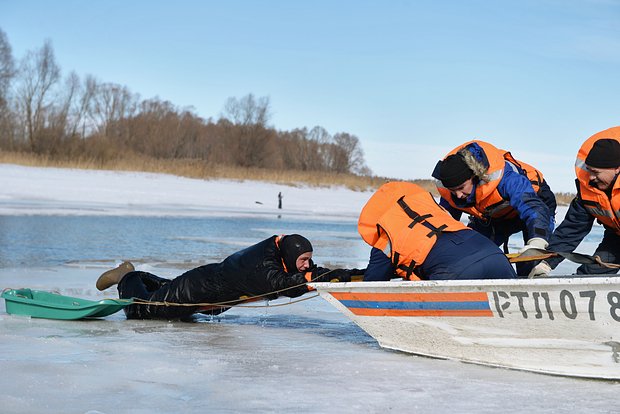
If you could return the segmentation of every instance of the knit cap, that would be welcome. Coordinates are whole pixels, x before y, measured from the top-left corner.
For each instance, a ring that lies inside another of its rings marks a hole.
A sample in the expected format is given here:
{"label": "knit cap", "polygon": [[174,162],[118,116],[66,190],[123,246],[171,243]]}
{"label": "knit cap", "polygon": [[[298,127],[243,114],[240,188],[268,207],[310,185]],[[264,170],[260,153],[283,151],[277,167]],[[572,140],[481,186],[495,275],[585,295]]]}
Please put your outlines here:
{"label": "knit cap", "polygon": [[439,179],[445,188],[451,188],[459,186],[474,175],[473,171],[468,166],[460,153],[456,153],[445,158],[441,163],[439,173]]}
{"label": "knit cap", "polygon": [[586,159],[585,162],[588,166],[595,168],[600,168],[604,169],[611,168],[616,168],[620,166],[620,142],[614,139],[600,139],[595,142]]}

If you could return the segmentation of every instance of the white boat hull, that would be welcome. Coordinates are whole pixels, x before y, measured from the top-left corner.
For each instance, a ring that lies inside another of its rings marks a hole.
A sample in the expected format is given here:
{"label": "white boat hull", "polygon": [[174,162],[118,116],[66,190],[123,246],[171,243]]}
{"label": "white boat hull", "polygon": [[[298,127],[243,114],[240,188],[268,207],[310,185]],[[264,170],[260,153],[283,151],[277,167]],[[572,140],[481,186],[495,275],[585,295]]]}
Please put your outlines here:
{"label": "white boat hull", "polygon": [[396,282],[317,283],[313,285],[323,297],[379,342],[382,347],[422,355],[500,367],[560,375],[608,379],[620,379],[620,278],[551,278],[547,279]]}

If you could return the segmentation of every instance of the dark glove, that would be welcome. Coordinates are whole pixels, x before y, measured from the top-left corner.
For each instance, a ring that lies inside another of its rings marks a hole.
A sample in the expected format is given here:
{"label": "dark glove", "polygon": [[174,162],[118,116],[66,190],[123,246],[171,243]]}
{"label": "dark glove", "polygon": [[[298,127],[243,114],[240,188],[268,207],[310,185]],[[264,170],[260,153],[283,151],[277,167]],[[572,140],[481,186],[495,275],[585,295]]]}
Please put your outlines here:
{"label": "dark glove", "polygon": [[356,282],[360,281],[364,281],[364,276],[366,269],[360,269],[352,268],[354,269],[349,269],[351,280]]}
{"label": "dark glove", "polygon": [[351,274],[349,270],[345,269],[335,269],[328,272],[321,276],[322,280],[326,282],[351,282]]}

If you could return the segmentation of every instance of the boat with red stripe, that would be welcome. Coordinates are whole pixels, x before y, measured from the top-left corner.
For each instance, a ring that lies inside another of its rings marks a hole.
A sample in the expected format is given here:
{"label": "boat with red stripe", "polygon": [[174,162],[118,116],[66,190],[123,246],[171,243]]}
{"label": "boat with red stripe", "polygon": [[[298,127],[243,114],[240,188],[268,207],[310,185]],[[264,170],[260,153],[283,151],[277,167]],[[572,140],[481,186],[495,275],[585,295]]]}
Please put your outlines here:
{"label": "boat with red stripe", "polygon": [[485,365],[567,376],[620,380],[620,277],[582,277],[568,276],[543,279],[430,281],[357,282],[343,283],[312,283],[319,294],[379,342],[382,347],[422,355]]}

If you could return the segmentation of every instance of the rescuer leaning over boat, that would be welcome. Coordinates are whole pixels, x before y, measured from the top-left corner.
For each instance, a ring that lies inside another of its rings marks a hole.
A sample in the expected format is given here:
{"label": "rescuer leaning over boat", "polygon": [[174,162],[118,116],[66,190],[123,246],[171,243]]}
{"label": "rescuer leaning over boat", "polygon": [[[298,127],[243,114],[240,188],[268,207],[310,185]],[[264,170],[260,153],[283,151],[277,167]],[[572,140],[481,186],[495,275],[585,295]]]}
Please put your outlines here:
{"label": "rescuer leaning over boat", "polygon": [[[363,270],[336,269],[332,270],[315,266],[312,261],[313,248],[309,240],[299,234],[281,236],[274,236],[233,254],[220,263],[207,264],[188,271],[172,280],[162,278],[147,272],[137,271],[130,262],[125,262],[116,268],[102,274],[96,282],[96,287],[101,291],[118,283],[119,297],[124,299],[137,298],[146,301],[161,303],[159,305],[139,304],[127,306],[124,310],[128,319],[185,319],[196,313],[216,315],[227,310],[233,305],[254,299],[274,299],[279,296],[298,297],[311,290],[305,283],[310,281],[327,282],[335,280],[342,282],[351,281],[351,272],[363,273]],[[161,305],[162,302],[187,305],[188,306]]]}
{"label": "rescuer leaning over boat", "polygon": [[443,208],[439,206],[430,193],[415,184],[404,182],[389,182],[380,187],[363,208],[358,223],[358,230],[363,239],[372,247],[369,263],[364,276],[364,281],[384,281],[399,277],[410,280],[483,279],[507,279],[516,278],[515,272],[508,260],[501,250],[487,238],[456,220]]}
{"label": "rescuer leaning over boat", "polygon": [[[525,247],[520,252],[532,247],[544,249],[553,230],[556,205],[555,196],[539,171],[527,164],[517,160],[509,153],[483,141],[473,140],[460,146],[451,151],[443,160],[438,162],[432,176],[437,179],[437,187],[441,197],[440,204],[447,209],[456,220],[460,219],[463,211],[471,216],[468,226],[489,238],[497,245],[504,245],[504,252],[508,253],[507,245],[510,235],[522,232]],[[529,262],[517,263],[517,273],[521,276],[527,276],[533,268],[533,263]]]}
{"label": "rescuer leaning over boat", "polygon": [[[573,252],[585,237],[590,233],[595,219],[604,226],[603,239],[594,252],[603,262],[620,264],[620,179],[620,127],[614,127],[595,134],[586,140],[578,152],[575,164],[577,195],[572,201],[564,219],[549,240],[549,250],[560,252]],[[551,258],[538,264],[531,272],[530,277],[545,277],[564,259],[560,256]],[[576,274],[614,274],[618,272],[618,268],[610,268],[595,264],[584,264],[577,268]]]}

